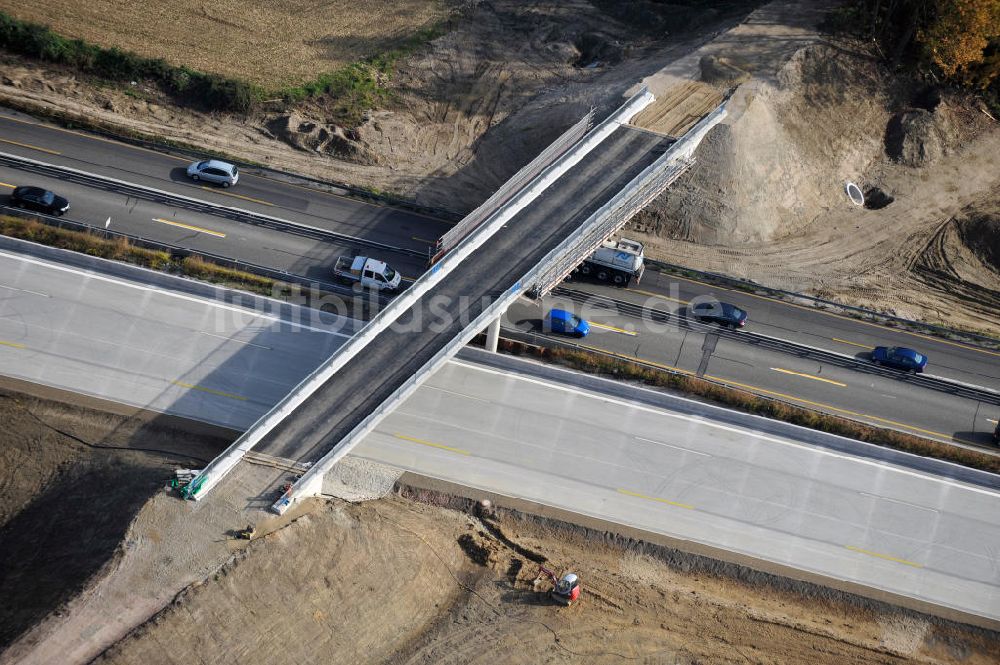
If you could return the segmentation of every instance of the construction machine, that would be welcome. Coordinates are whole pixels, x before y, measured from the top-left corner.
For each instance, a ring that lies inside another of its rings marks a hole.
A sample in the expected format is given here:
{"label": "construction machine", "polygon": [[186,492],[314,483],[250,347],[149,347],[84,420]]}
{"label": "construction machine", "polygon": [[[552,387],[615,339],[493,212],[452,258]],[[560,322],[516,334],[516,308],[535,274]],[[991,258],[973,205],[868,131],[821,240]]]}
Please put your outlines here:
{"label": "construction machine", "polygon": [[581,590],[579,579],[577,575],[571,572],[565,573],[561,578],[557,578],[554,572],[543,566],[539,566],[539,570],[534,582],[536,588],[541,580],[547,578],[551,581],[553,588],[550,595],[553,599],[562,604],[568,606],[578,600]]}

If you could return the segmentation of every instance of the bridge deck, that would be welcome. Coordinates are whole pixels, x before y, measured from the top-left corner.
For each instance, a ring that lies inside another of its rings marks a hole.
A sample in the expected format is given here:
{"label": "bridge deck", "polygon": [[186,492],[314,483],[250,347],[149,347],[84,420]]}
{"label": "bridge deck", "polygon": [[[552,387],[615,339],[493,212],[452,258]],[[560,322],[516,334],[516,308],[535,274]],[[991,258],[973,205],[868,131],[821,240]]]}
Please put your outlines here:
{"label": "bridge deck", "polygon": [[375,338],[294,412],[264,437],[254,450],[270,455],[303,461],[318,461],[462,330],[492,301],[501,295],[587,219],[665,151],[673,139],[621,126],[612,135],[522,211],[403,314],[398,321]]}

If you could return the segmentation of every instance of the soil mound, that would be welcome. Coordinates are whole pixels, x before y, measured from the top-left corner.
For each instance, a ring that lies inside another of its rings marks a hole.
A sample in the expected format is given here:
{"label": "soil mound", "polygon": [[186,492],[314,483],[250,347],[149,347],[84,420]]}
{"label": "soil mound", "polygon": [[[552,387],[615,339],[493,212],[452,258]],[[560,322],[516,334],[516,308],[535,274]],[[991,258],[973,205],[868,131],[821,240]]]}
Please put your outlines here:
{"label": "soil mound", "polygon": [[729,58],[707,55],[700,58],[701,80],[707,83],[719,85],[733,85],[747,81],[750,77],[750,73]]}
{"label": "soil mound", "polygon": [[[888,118],[878,84],[879,73],[871,62],[829,47],[816,45],[802,49],[779,71],[777,87],[756,79],[740,87],[729,104],[730,116],[708,134],[696,153],[696,166],[637,218],[638,230],[654,235],[711,244],[725,244],[767,240],[794,232],[810,219],[810,211],[849,204],[843,197],[842,182],[856,179],[882,151],[882,137],[876,128],[884,127]],[[711,71],[727,62],[724,57],[701,62]]]}
{"label": "soil mound", "polygon": [[914,109],[901,112],[893,116],[887,125],[885,142],[887,155],[892,159],[906,166],[917,167],[933,162],[944,153],[944,139],[935,113],[924,109]]}
{"label": "soil mound", "polygon": [[324,153],[360,164],[374,165],[379,162],[378,156],[363,147],[358,141],[358,134],[352,130],[346,130],[336,125],[329,125],[307,119],[295,112],[278,115],[265,124],[273,136],[300,150]]}
{"label": "soil mound", "polygon": [[988,267],[1000,275],[1000,211],[992,213],[974,213],[968,217],[958,220],[958,232],[965,246]]}

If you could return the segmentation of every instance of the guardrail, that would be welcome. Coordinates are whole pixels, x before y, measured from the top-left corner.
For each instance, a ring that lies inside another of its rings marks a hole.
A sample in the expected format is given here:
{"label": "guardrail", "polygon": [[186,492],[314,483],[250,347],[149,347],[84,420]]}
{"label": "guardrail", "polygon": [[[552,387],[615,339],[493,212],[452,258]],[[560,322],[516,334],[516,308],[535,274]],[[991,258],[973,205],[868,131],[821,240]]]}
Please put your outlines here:
{"label": "guardrail", "polygon": [[775,288],[752,281],[712,272],[708,272],[674,264],[660,260],[646,259],[647,266],[657,267],[682,274],[695,275],[704,280],[720,282],[731,288],[751,292],[764,292],[777,299],[783,297],[810,301],[819,309],[826,307],[839,309],[858,318],[928,332],[944,339],[961,339],[965,343],[989,350],[1000,350],[1000,339],[969,331],[952,329],[942,326],[891,315],[806,294]]}
{"label": "guardrail", "polygon": [[709,332],[719,337],[763,348],[848,368],[854,370],[900,380],[913,385],[989,404],[1000,406],[1000,393],[984,388],[924,374],[907,374],[859,360],[853,357],[744,330],[738,331],[699,323],[677,313],[645,307],[629,302],[557,286],[551,293],[578,302],[598,303],[613,309],[620,314],[661,323],[668,323],[692,330]]}
{"label": "guardrail", "polygon": [[[259,419],[236,441],[205,468],[186,488],[185,497],[195,499],[203,497],[237,464],[244,454],[307,399],[342,367],[364,349],[371,340],[386,329],[445,277],[454,268],[480,247],[512,218],[586,155],[613,131],[606,121],[538,175],[512,199],[506,203],[460,242],[457,246],[372,319],[361,331],[336,351],[334,355],[301,382],[270,411]],[[625,103],[612,117],[628,114],[629,118],[654,100],[644,87],[639,93]],[[311,489],[315,476],[311,476],[305,484],[301,478],[281,499],[288,499],[285,506],[307,488]],[[349,450],[357,441],[341,442],[318,462],[317,466],[344,447]],[[459,346],[453,344],[445,346],[454,353]],[[426,377],[419,370],[416,375]]]}
{"label": "guardrail", "polygon": [[504,183],[493,195],[448,231],[438,240],[430,263],[435,263],[507,201],[524,185],[563,154],[584,135],[591,125],[594,113],[592,108],[585,116],[560,136],[535,158]]}
{"label": "guardrail", "polygon": [[[348,286],[312,278],[231,257],[173,244],[129,233],[124,233],[63,217],[56,217],[38,212],[32,212],[4,205],[0,205],[5,215],[36,220],[48,226],[88,233],[108,240],[123,239],[138,247],[169,252],[171,256],[179,257],[196,256],[207,259],[221,266],[266,277],[280,281],[314,288],[318,286],[327,291],[344,295],[351,295],[355,292]],[[383,304],[390,299],[384,298]]]}
{"label": "guardrail", "polygon": [[347,245],[375,249],[423,259],[427,258],[427,252],[395,246],[279,218],[235,207],[215,204],[203,200],[90,173],[67,167],[55,165],[7,153],[0,152],[0,163],[14,168],[141,199],[207,214],[286,233],[322,240],[338,242]]}
{"label": "guardrail", "polygon": [[710,129],[720,122],[727,114],[725,100],[714,111],[703,118],[688,132],[669,147],[664,154],[645,169],[624,189],[592,215],[582,224],[580,234],[563,242],[550,262],[529,288],[530,296],[537,298],[543,296],[564,278],[605,240],[622,228],[628,220],[663,191],[691,166],[695,149]]}
{"label": "guardrail", "polygon": [[[320,492],[323,475],[343,457],[403,399],[419,386],[438,366],[452,356],[494,318],[513,302],[553,255],[551,251],[546,257],[499,297],[401,386],[318,461],[309,472],[297,481],[271,508],[281,514],[298,498],[316,495]],[[413,286],[409,291],[415,291],[421,280],[431,280],[449,264],[459,262],[471,251],[464,247],[483,235],[489,233],[472,248],[477,248],[509,219],[588,153],[615,130],[618,124],[626,122],[655,99],[644,86],[640,91],[596,127],[580,142],[542,172],[526,190],[534,191],[529,200],[519,204],[511,202],[517,208],[505,215],[506,205],[485,224],[480,226]],[[523,189],[514,199],[519,199],[526,193]],[[352,345],[356,337],[345,346]]]}

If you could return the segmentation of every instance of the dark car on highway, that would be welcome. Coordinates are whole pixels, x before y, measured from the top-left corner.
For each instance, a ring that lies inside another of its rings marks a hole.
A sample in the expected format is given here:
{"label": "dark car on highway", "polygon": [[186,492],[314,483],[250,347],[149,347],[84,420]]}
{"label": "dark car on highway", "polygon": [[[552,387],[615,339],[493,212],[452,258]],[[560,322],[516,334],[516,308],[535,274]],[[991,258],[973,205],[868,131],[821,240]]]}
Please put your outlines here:
{"label": "dark car on highway", "polygon": [[747,312],[733,305],[717,301],[709,301],[695,304],[691,309],[692,315],[700,321],[716,323],[724,326],[736,328],[745,326],[748,318]]}
{"label": "dark car on highway", "polygon": [[877,365],[884,365],[898,369],[917,373],[923,371],[928,361],[927,357],[912,349],[901,347],[886,347],[880,346],[874,348],[871,355],[873,363]]}
{"label": "dark car on highway", "polygon": [[24,208],[58,216],[64,214],[70,207],[67,199],[57,195],[50,191],[42,188],[30,186],[19,186],[14,189],[10,198],[10,206]]}

